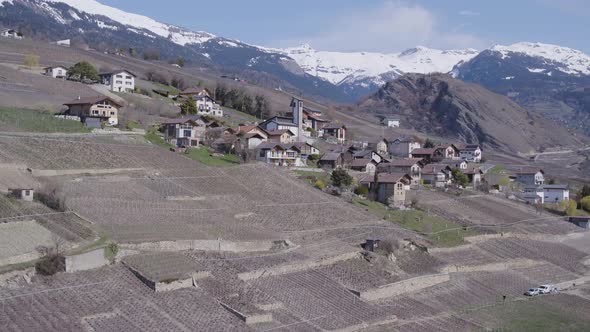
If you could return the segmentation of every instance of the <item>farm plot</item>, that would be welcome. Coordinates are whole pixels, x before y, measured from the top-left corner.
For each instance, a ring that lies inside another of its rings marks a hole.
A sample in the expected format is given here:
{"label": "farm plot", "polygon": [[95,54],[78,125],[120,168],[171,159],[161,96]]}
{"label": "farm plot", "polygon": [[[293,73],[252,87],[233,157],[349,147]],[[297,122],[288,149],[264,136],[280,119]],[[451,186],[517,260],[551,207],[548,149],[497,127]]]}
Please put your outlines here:
{"label": "farm plot", "polygon": [[318,268],[317,271],[334,279],[348,288],[354,290],[360,291],[371,288],[375,288],[387,284],[395,282],[400,280],[399,276],[382,268],[380,262],[375,264],[370,263],[363,259],[357,258],[359,259],[352,259],[340,262],[330,265]]}
{"label": "farm plot", "polygon": [[89,272],[83,272],[72,274],[62,274],[49,278],[44,278],[42,282],[17,290],[0,289],[0,297],[4,304],[4,310],[0,312],[0,319],[3,323],[3,331],[76,331],[85,330],[83,325],[96,327],[99,332],[110,326],[131,326],[142,331],[180,331],[213,330],[240,331],[247,330],[243,322],[222,307],[203,291],[196,288],[178,290],[167,293],[154,293],[146,287],[126,268],[120,265],[116,265]]}
{"label": "farm plot", "polygon": [[586,254],[569,247],[559,244],[540,241],[516,239],[505,238],[507,239],[497,239],[491,240],[478,244],[478,247],[490,254],[500,258],[501,259],[526,258],[534,260],[544,260],[571,272],[578,273],[584,271],[584,267],[581,261],[586,255]]}
{"label": "farm plot", "polygon": [[270,295],[275,299],[283,303],[286,309],[303,321],[313,321],[313,325],[323,329],[336,329],[354,325],[364,324],[388,318],[389,314],[384,308],[368,304],[360,300],[345,288],[324,275],[316,271],[307,271],[280,276],[260,279],[253,283],[260,289]]}
{"label": "farm plot", "polygon": [[554,216],[546,213],[540,214],[530,207],[490,195],[478,196],[457,197],[442,193],[430,191],[421,191],[419,195],[420,205],[436,213],[465,225],[478,225],[478,229],[483,231],[500,232],[537,233],[548,234],[564,234],[577,230],[570,224],[559,220]]}
{"label": "farm plot", "polygon": [[7,223],[0,223],[0,262],[16,256],[28,254],[33,254],[32,258],[36,257],[35,250],[38,246],[52,246],[52,233],[48,230],[38,224],[34,221],[30,220],[31,221],[22,221]]}

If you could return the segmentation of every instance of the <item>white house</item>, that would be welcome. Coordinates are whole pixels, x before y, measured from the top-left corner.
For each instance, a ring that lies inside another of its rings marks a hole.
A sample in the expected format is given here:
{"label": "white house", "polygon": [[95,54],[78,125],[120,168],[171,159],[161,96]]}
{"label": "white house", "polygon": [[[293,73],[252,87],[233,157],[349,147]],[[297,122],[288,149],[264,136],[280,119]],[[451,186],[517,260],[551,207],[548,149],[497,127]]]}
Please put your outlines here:
{"label": "white house", "polygon": [[477,163],[481,162],[482,156],[482,151],[481,147],[477,144],[461,144],[463,145],[458,145],[457,147],[459,151],[459,155],[460,159],[471,162],[475,162]]}
{"label": "white house", "polygon": [[136,75],[129,71],[122,69],[108,72],[100,73],[99,75],[101,84],[107,85],[111,91],[120,92],[133,92],[135,89],[135,81]]}
{"label": "white house", "polygon": [[194,117],[190,117],[186,118],[182,118],[166,120],[161,123],[161,130],[164,135],[164,139],[169,143],[177,147],[198,147],[203,137],[206,130],[206,126],[205,122],[198,118]]}
{"label": "white house", "polygon": [[268,132],[272,132],[280,130],[290,130],[296,138],[299,133],[298,125],[293,122],[293,118],[277,116],[273,117],[268,119],[259,124],[261,128]]}
{"label": "white house", "polygon": [[67,68],[66,68],[62,66],[56,66],[54,67],[48,67],[44,68],[44,74],[51,77],[55,78],[64,79],[67,77]]}
{"label": "white house", "polygon": [[543,204],[548,203],[558,203],[565,200],[569,200],[569,190],[567,186],[568,185],[557,184],[553,185],[549,185],[529,186],[525,187],[524,192],[522,196],[526,201],[532,204],[539,203]]}
{"label": "white house", "polygon": [[93,96],[91,97],[79,97],[71,102],[63,104],[69,107],[65,115],[75,116],[79,117],[82,122],[88,127],[94,127],[98,128],[108,124],[113,126],[118,124],[118,111],[122,106],[120,103],[106,96]]}
{"label": "white house", "polygon": [[0,31],[0,36],[3,37],[17,39],[23,39],[23,36],[15,30],[13,29],[3,29],[1,30]]}
{"label": "white house", "polygon": [[540,169],[523,168],[516,171],[516,181],[525,185],[531,186],[536,185],[540,185],[544,184],[544,170]]}
{"label": "white house", "polygon": [[396,138],[387,140],[387,148],[390,155],[395,156],[406,158],[411,157],[411,153],[414,149],[418,149],[422,147],[421,143],[415,139],[408,137],[400,137]]}
{"label": "white house", "polygon": [[390,127],[392,128],[396,128],[400,127],[400,119],[396,118],[384,118],[381,120],[381,124],[384,126]]}
{"label": "white house", "polygon": [[208,115],[218,117],[223,117],[223,111],[221,107],[208,95],[197,96],[193,97],[195,101],[196,107],[197,105],[198,114],[203,115]]}

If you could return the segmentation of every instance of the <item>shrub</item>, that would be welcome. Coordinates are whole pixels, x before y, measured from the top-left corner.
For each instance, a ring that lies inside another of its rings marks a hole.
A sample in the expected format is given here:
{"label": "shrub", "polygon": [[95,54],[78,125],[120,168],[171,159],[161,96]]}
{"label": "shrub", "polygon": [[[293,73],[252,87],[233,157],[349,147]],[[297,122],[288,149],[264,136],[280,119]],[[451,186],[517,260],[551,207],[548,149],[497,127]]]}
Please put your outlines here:
{"label": "shrub", "polygon": [[469,183],[469,179],[460,169],[456,168],[452,169],[452,175],[455,182],[463,187],[466,187]]}
{"label": "shrub", "polygon": [[46,256],[40,259],[35,265],[36,272],[42,275],[48,276],[53,275],[60,271],[65,271],[65,266],[63,256],[59,255],[49,255],[51,256]]}
{"label": "shrub", "polygon": [[580,202],[581,204],[582,209],[583,209],[588,212],[590,212],[590,196],[585,196],[587,197],[583,197]]}
{"label": "shrub", "polygon": [[118,245],[115,243],[109,243],[104,249],[104,255],[107,260],[112,264],[114,262],[118,252]]}
{"label": "shrub", "polygon": [[68,77],[77,79],[82,80],[86,79],[95,81],[99,80],[99,76],[97,71],[95,67],[91,64],[85,61],[77,63],[68,70]]}
{"label": "shrub", "polygon": [[338,168],[333,171],[331,175],[331,179],[333,184],[338,187],[346,186],[350,186],[352,183],[352,178],[348,173],[347,171],[341,168]]}
{"label": "shrub", "polygon": [[325,184],[321,179],[320,181],[319,179],[315,181],[314,186],[315,187],[318,189],[323,190],[325,188]]}
{"label": "shrub", "polygon": [[365,186],[357,186],[354,191],[354,193],[360,196],[367,196],[369,192],[368,188]]}
{"label": "shrub", "polygon": [[180,106],[181,110],[181,114],[186,115],[192,115],[197,114],[198,110],[195,101],[192,97],[190,97],[184,101]]}
{"label": "shrub", "polygon": [[24,66],[28,67],[29,68],[35,67],[39,65],[39,56],[35,54],[31,53],[27,53],[29,54],[26,54],[23,62],[24,62]]}
{"label": "shrub", "polygon": [[567,200],[560,202],[558,205],[560,209],[560,210],[564,211],[567,216],[572,216],[576,215],[577,209],[577,204],[575,201],[571,200]]}

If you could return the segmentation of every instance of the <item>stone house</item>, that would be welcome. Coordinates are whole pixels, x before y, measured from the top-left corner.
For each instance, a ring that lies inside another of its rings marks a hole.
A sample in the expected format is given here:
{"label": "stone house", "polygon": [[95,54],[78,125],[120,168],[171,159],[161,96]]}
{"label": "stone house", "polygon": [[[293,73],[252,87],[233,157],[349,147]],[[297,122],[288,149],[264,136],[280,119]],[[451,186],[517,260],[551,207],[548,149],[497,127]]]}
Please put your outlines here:
{"label": "stone house", "polygon": [[346,126],[342,124],[336,123],[331,123],[324,125],[323,128],[322,127],[321,132],[323,138],[328,140],[330,138],[334,139],[337,143],[344,143],[346,140]]}
{"label": "stone house", "polygon": [[406,187],[411,183],[411,178],[406,173],[379,173],[377,176],[377,184],[375,184],[375,176],[367,175],[360,178],[359,183],[367,188],[370,192],[374,192],[376,187],[377,195],[376,200],[384,204],[391,205],[395,207],[401,207],[405,205]]}
{"label": "stone house", "polygon": [[327,153],[326,153],[319,159],[318,164],[319,167],[324,168],[334,169],[336,168],[343,167],[344,161],[343,157],[343,153],[339,152],[329,152]]}
{"label": "stone house", "polygon": [[421,172],[422,179],[423,183],[429,185],[440,188],[445,187],[452,183],[452,169],[448,165],[438,164],[429,164],[424,166]]}
{"label": "stone house", "polygon": [[383,163],[378,166],[379,172],[396,173],[405,173],[409,175],[411,179],[411,184],[416,185],[420,184],[422,167],[426,166],[421,158],[405,158],[403,159],[397,159],[391,160],[387,163]]}
{"label": "stone house", "polygon": [[193,117],[182,118],[166,120],[161,123],[161,130],[164,136],[165,141],[176,147],[198,147],[204,138],[206,128],[205,124],[201,119]]}

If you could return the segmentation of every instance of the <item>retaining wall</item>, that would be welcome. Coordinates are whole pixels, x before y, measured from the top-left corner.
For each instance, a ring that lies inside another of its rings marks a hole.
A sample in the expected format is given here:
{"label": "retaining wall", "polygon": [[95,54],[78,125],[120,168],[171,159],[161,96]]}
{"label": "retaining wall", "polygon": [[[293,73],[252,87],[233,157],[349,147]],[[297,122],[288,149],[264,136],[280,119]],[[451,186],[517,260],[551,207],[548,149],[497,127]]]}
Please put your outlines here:
{"label": "retaining wall", "polygon": [[440,272],[445,273],[468,272],[491,272],[504,271],[519,268],[524,268],[533,266],[545,263],[544,261],[533,260],[529,259],[511,259],[503,262],[483,264],[479,265],[449,265],[442,268]]}
{"label": "retaining wall", "polygon": [[439,284],[450,280],[449,274],[445,273],[443,274],[429,275],[417,277],[382,286],[377,288],[360,292],[360,298],[364,300],[371,301],[387,298],[419,290]]}
{"label": "retaining wall", "polygon": [[244,314],[237,310],[232,308],[228,305],[222,302],[219,302],[221,306],[237,317],[248,325],[253,324],[273,322],[272,314],[269,313],[265,314]]}
{"label": "retaining wall", "polygon": [[31,169],[32,176],[41,177],[63,176],[66,175],[81,175],[88,174],[92,175],[111,174],[139,171],[143,171],[143,168],[114,168],[110,169],[66,169],[60,170],[46,169],[42,170],[36,169]]}
{"label": "retaining wall", "polygon": [[165,251],[175,251],[192,250],[213,251],[238,252],[251,252],[268,251],[278,244],[289,246],[288,242],[283,240],[271,241],[247,241],[237,242],[221,240],[179,240],[177,241],[168,241],[148,242],[133,244],[121,244],[120,247],[125,249],[138,250]]}

